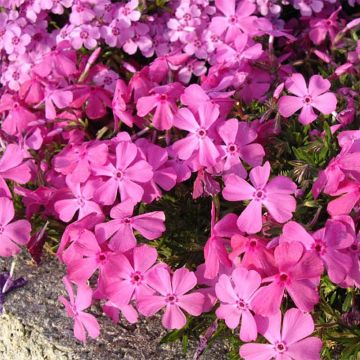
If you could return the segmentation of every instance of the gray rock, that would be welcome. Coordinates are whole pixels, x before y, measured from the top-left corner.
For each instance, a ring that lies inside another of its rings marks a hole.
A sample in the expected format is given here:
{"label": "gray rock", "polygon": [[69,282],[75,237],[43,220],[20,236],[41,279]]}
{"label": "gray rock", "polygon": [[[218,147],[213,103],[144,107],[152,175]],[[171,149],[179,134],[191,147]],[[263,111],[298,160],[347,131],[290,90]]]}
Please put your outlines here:
{"label": "gray rock", "polygon": [[[164,360],[191,359],[197,344],[196,340],[189,340],[189,350],[185,356],[182,352],[180,343],[160,344],[160,340],[167,332],[161,327],[161,321],[159,315],[149,319],[143,319],[138,323],[134,325],[129,324],[122,320],[120,324],[115,325],[106,317],[100,315],[101,335],[97,340],[89,340],[86,345],[79,343],[73,336],[72,320],[67,318],[63,307],[58,301],[58,296],[64,294],[61,278],[64,274],[64,270],[60,263],[54,258],[46,257],[39,268],[26,256],[21,255],[17,261],[15,273],[16,277],[23,276],[28,280],[28,285],[11,293],[7,297],[4,314],[0,317],[0,359],[9,360],[111,360],[119,359],[132,360],[153,359]],[[226,360],[227,345],[216,341],[203,355],[201,359],[212,360]],[[0,261],[0,266],[9,269],[9,259]]]}

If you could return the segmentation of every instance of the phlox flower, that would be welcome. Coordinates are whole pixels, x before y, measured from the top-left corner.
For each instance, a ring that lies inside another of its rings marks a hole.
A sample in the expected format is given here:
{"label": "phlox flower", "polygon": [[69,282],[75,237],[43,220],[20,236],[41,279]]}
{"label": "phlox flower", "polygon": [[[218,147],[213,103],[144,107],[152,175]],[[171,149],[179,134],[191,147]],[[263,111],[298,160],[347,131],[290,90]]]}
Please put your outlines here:
{"label": "phlox flower", "polygon": [[77,27],[72,30],[70,35],[71,43],[74,48],[74,49],[78,50],[83,46],[87,49],[92,49],[96,47],[97,45],[97,41],[100,37],[100,33],[97,27],[96,27],[89,25],[82,25],[78,27]]}
{"label": "phlox flower", "polygon": [[10,55],[14,53],[15,54],[20,55],[24,54],[26,50],[26,46],[31,42],[31,38],[29,34],[25,33],[22,33],[22,31],[20,27],[16,26],[11,26],[10,30],[5,32],[4,39],[4,48],[6,52],[6,53]]}
{"label": "phlox flower", "polygon": [[115,251],[125,252],[135,247],[137,242],[136,238],[133,232],[137,231],[148,240],[153,240],[161,236],[161,235],[165,230],[164,220],[165,222],[165,214],[161,211],[156,211],[142,214],[132,217],[135,204],[130,198],[112,208],[110,212],[110,216],[113,220],[108,221],[108,222],[96,225],[96,232],[101,235],[105,240],[109,239],[109,248]]}
{"label": "phlox flower", "polygon": [[302,16],[311,16],[313,12],[318,13],[323,9],[324,5],[323,1],[321,0],[294,0],[294,8],[299,9],[300,11]]}
{"label": "phlox flower", "polygon": [[67,277],[63,277],[63,282],[69,297],[69,300],[62,296],[59,297],[59,301],[62,302],[65,307],[68,316],[74,319],[74,334],[76,338],[85,343],[87,334],[92,338],[97,338],[100,333],[100,328],[96,318],[92,315],[83,311],[89,307],[90,307],[92,300],[92,291],[87,285],[83,284],[78,285],[76,297],[74,295],[73,289],[71,284]]}
{"label": "phlox flower", "polygon": [[295,308],[291,308],[285,313],[282,324],[282,331],[281,328],[281,315],[280,311],[271,317],[265,318],[260,316],[256,316],[256,321],[258,330],[271,344],[251,343],[240,346],[240,356],[246,360],[271,360],[269,359],[282,360],[286,359],[291,360],[307,359],[305,360],[320,360],[320,352],[322,345],[321,339],[314,337],[307,337],[314,332],[314,323],[310,314],[307,314]]}
{"label": "phlox flower", "polygon": [[255,320],[251,310],[250,300],[255,292],[261,285],[261,277],[255,270],[248,270],[242,267],[237,267],[230,276],[223,274],[220,276],[215,288],[216,294],[220,302],[220,306],[216,311],[217,317],[225,320],[226,325],[231,329],[235,329],[241,321],[240,334],[240,339],[246,342],[255,340],[257,337],[257,328]]}
{"label": "phlox flower", "polygon": [[223,191],[223,195],[226,200],[232,201],[251,200],[249,204],[240,215],[237,221],[237,224],[240,230],[251,234],[259,232],[262,227],[262,204],[266,207],[272,217],[278,222],[283,223],[291,219],[292,215],[296,207],[296,201],[292,195],[296,189],[296,185],[290,178],[283,176],[277,176],[269,181],[270,171],[270,165],[268,161],[262,166],[258,166],[252,169],[249,176],[252,186],[243,179],[236,175],[230,174],[225,181],[225,187]]}
{"label": "phlox flower", "polygon": [[274,314],[279,310],[285,290],[286,290],[298,308],[303,311],[312,311],[314,305],[318,302],[319,298],[316,288],[320,281],[320,277],[323,271],[322,261],[314,254],[305,250],[303,246],[300,242],[293,242],[289,243],[281,243],[274,249],[275,264],[277,268],[276,275],[263,279],[263,282],[271,282],[271,284],[260,288],[256,293],[252,301],[252,309],[258,314],[265,316]]}
{"label": "phlox flower", "polygon": [[187,293],[196,286],[197,282],[195,274],[184,268],[177,269],[171,278],[169,270],[160,267],[150,273],[148,277],[148,284],[160,294],[156,295],[143,295],[138,299],[137,304],[138,309],[144,316],[151,316],[158,312],[162,308],[166,307],[165,312],[162,318],[162,324],[167,329],[181,329],[186,323],[186,318],[182,309],[194,316],[198,316],[203,312],[204,295],[198,292]]}
{"label": "phlox flower", "polygon": [[176,102],[179,98],[183,90],[183,86],[179,83],[172,83],[172,84],[156,87],[151,90],[149,96],[142,97],[138,100],[136,105],[137,111],[138,116],[143,117],[150,113],[155,107],[156,109],[152,120],[153,126],[160,130],[167,130],[171,128],[173,124],[174,118],[174,114],[177,109]]}
{"label": "phlox flower", "polygon": [[241,177],[246,178],[247,173],[242,163],[241,159],[252,166],[257,166],[261,165],[265,152],[261,145],[254,142],[257,137],[257,133],[245,122],[240,122],[236,119],[229,119],[219,126],[218,131],[219,134],[224,143],[221,147],[221,155],[224,162],[223,169],[226,174],[233,173]]}
{"label": "phlox flower", "polygon": [[55,14],[62,15],[64,12],[64,8],[68,8],[72,6],[73,2],[73,0],[40,0],[41,8],[46,10],[50,10],[51,12]]}
{"label": "phlox flower", "polygon": [[139,1],[137,0],[130,0],[130,1],[126,3],[126,4],[119,7],[116,14],[117,18],[127,24],[127,27],[130,27],[132,22],[136,22],[140,19],[141,13],[137,10],[135,9],[139,6]]}
{"label": "phlox flower", "polygon": [[12,256],[20,252],[20,248],[19,245],[24,245],[28,243],[30,239],[31,225],[27,220],[19,220],[11,222],[15,215],[13,203],[9,198],[5,197],[0,197],[0,255],[5,257]]}
{"label": "phlox flower", "polygon": [[98,214],[102,214],[102,211],[100,207],[96,202],[92,200],[96,186],[98,185],[98,181],[89,181],[82,185],[79,182],[75,183],[68,179],[66,181],[69,190],[70,190],[69,194],[64,196],[71,196],[69,197],[55,202],[54,208],[58,215],[61,220],[65,222],[70,222],[78,210],[78,220],[93,212]]}
{"label": "phlox flower", "polygon": [[309,86],[307,86],[303,75],[299,73],[296,73],[286,80],[285,85],[289,92],[296,96],[282,96],[279,101],[279,111],[282,116],[289,117],[299,110],[302,109],[298,119],[302,124],[306,125],[316,120],[317,116],[313,109],[315,108],[325,115],[329,115],[336,109],[337,101],[335,94],[327,91],[330,89],[331,84],[328,80],[323,78],[319,75],[315,75],[310,78]]}
{"label": "phlox flower", "polygon": [[280,238],[280,242],[287,242],[300,241],[308,251],[311,251],[321,258],[327,270],[330,280],[338,284],[344,280],[352,265],[352,257],[343,251],[352,245],[354,241],[345,224],[337,220],[328,220],[324,228],[317,231],[311,235],[299,224],[292,221],[284,225],[282,234]]}
{"label": "phlox flower", "polygon": [[144,160],[137,160],[138,150],[135,144],[127,141],[121,141],[116,147],[116,157],[115,164],[110,162],[102,166],[96,167],[95,173],[107,179],[96,191],[95,196],[102,204],[110,205],[114,203],[118,192],[120,193],[121,201],[131,199],[136,203],[141,201],[144,191],[142,187],[139,183],[142,184],[151,180],[153,176],[152,167]]}
{"label": "phlox flower", "polygon": [[120,259],[116,273],[114,272],[115,277],[106,285],[106,291],[110,302],[120,309],[128,305],[133,298],[136,300],[141,299],[141,296],[153,294],[154,290],[150,287],[148,278],[150,273],[160,266],[164,268],[165,264],[156,264],[157,256],[157,252],[155,248],[145,245],[141,245],[132,249],[128,257],[124,256]]}
{"label": "phlox flower", "polygon": [[197,117],[187,108],[182,108],[178,110],[174,119],[174,125],[178,128],[189,132],[188,136],[175,142],[172,149],[176,152],[180,159],[185,160],[189,159],[194,153],[201,166],[214,166],[219,156],[219,152],[211,137],[211,131],[219,116],[219,107],[210,102],[200,103],[198,110]]}

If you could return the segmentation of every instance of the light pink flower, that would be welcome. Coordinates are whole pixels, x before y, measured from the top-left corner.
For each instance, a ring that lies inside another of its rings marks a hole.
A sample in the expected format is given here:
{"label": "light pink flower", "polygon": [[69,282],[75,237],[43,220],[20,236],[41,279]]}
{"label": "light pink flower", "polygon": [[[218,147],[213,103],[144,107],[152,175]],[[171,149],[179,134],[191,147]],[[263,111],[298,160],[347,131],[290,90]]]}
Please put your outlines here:
{"label": "light pink flower", "polygon": [[226,200],[233,201],[251,200],[249,204],[246,208],[240,215],[238,219],[237,224],[240,230],[251,234],[259,232],[262,227],[262,204],[266,207],[272,217],[279,223],[283,223],[291,219],[292,215],[296,207],[296,201],[292,195],[296,189],[296,185],[291,179],[284,176],[277,176],[269,181],[270,171],[270,165],[268,161],[262,166],[258,166],[252,169],[250,173],[250,177],[251,185],[243,179],[238,176],[232,174],[228,176],[225,182],[225,187],[223,191],[223,195]]}
{"label": "light pink flower", "polygon": [[318,13],[323,9],[324,5],[323,0],[294,0],[294,8],[295,8],[300,10],[302,16],[311,16],[313,12]]}
{"label": "light pink flower", "polygon": [[137,304],[138,309],[144,316],[152,316],[165,306],[166,308],[165,312],[162,318],[162,323],[165,328],[170,329],[181,329],[186,323],[186,318],[181,308],[193,316],[198,316],[203,312],[204,295],[198,292],[187,293],[196,286],[197,282],[195,274],[184,268],[176,270],[171,279],[169,270],[160,267],[150,273],[148,277],[148,284],[160,294],[158,295],[144,295],[139,298]]}
{"label": "light pink flower", "polygon": [[173,149],[178,155],[180,159],[185,160],[189,159],[194,153],[201,166],[214,166],[219,156],[219,152],[211,137],[211,131],[219,116],[219,107],[210,102],[200,103],[196,119],[194,115],[188,108],[180,108],[174,119],[174,124],[177,128],[188,131],[190,134],[186,137],[177,141],[173,145]]}
{"label": "light pink flower", "polygon": [[4,36],[4,48],[6,52],[10,55],[14,53],[18,55],[20,55],[24,54],[26,50],[26,46],[31,42],[31,38],[29,34],[25,33],[22,33],[22,31],[20,27],[16,26],[12,26],[9,31],[6,32]]}
{"label": "light pink flower", "polygon": [[279,111],[282,116],[289,117],[299,110],[302,109],[298,119],[302,124],[307,125],[314,121],[317,117],[313,109],[315,108],[325,115],[331,114],[336,109],[337,101],[335,94],[327,91],[330,89],[331,83],[319,75],[313,75],[310,79],[308,88],[302,74],[296,73],[286,80],[285,85],[289,92],[296,96],[282,96],[279,101]]}
{"label": "light pink flower", "polygon": [[321,339],[314,337],[307,337],[314,332],[314,323],[310,314],[304,313],[296,308],[292,308],[285,313],[282,325],[282,332],[281,329],[281,313],[279,312],[272,316],[267,318],[256,316],[258,330],[271,344],[251,343],[240,346],[240,356],[247,360],[268,360],[272,359],[279,360],[297,360],[301,359],[312,360],[320,360],[320,352],[322,345]]}
{"label": "light pink flower", "polygon": [[293,242],[289,243],[281,243],[275,249],[274,254],[277,271],[276,275],[263,279],[263,282],[271,281],[271,284],[260,288],[256,293],[252,301],[252,307],[255,313],[265,316],[274,314],[279,310],[285,290],[286,290],[298,308],[303,311],[312,311],[313,307],[319,300],[319,296],[316,288],[320,281],[320,277],[323,271],[322,261],[314,254],[306,251],[300,242]]}
{"label": "light pink flower", "polygon": [[255,320],[251,311],[251,305],[250,301],[255,292],[261,286],[261,276],[255,271],[239,267],[234,270],[230,276],[224,274],[220,276],[215,288],[216,294],[220,301],[220,305],[216,312],[216,316],[221,319],[224,319],[227,326],[231,329],[235,329],[241,321],[240,334],[240,339],[246,342],[255,340],[257,337],[257,328]]}
{"label": "light pink flower", "polygon": [[91,338],[97,338],[100,333],[100,328],[96,318],[92,315],[83,311],[89,307],[90,307],[92,300],[92,291],[87,285],[83,284],[79,284],[77,290],[77,294],[75,298],[74,296],[73,289],[71,284],[67,277],[63,277],[63,282],[67,291],[69,298],[70,302],[62,296],[59,297],[59,301],[62,302],[65,307],[68,316],[74,319],[74,334],[76,338],[85,343],[86,341],[86,336],[87,332]]}
{"label": "light pink flower", "polygon": [[135,204],[131,199],[129,199],[117,205],[110,210],[110,215],[113,220],[105,223],[99,224],[96,227],[96,233],[101,235],[105,239],[109,239],[109,246],[112,250],[124,252],[129,250],[135,247],[137,242],[136,238],[134,234],[134,230],[138,231],[142,236],[149,240],[153,240],[161,236],[161,235],[165,230],[164,220],[165,222],[165,214],[161,211],[156,211],[142,214],[136,216],[132,216]]}
{"label": "light pink flower", "polygon": [[15,217],[14,207],[12,202],[13,201],[6,197],[0,197],[0,255],[5,257],[12,256],[20,252],[20,248],[19,245],[24,245],[28,243],[30,239],[31,226],[29,222],[25,220],[18,220],[11,223],[11,220]]}
{"label": "light pink flower", "polygon": [[72,46],[77,50],[81,48],[83,46],[87,49],[91,50],[97,46],[97,41],[100,37],[100,33],[97,27],[96,27],[89,25],[82,25],[78,27],[77,27],[71,32],[70,37]]}

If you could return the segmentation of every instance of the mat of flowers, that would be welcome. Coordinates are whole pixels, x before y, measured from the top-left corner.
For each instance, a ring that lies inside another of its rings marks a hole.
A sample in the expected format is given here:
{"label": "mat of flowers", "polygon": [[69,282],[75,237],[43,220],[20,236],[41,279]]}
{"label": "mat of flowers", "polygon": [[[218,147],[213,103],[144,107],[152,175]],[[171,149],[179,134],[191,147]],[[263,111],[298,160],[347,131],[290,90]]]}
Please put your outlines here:
{"label": "mat of flowers", "polygon": [[[91,313],[95,306],[114,321],[136,323],[139,318],[161,313],[163,326],[170,331],[162,341],[181,340],[185,352],[190,338],[200,343],[193,357],[197,359],[215,339],[222,338],[230,343],[229,359],[262,360],[358,359],[360,348],[360,120],[358,116],[360,81],[360,0],[312,0],[141,0],[121,1],[99,0],[0,0],[1,87],[0,92],[0,257],[15,257],[25,247],[40,267],[43,252],[54,254],[66,267],[63,280],[68,296],[59,296],[59,304],[74,321],[74,336],[81,341],[100,336],[99,317]],[[16,263],[1,276],[1,309],[7,292],[25,284],[26,280],[15,279]]]}

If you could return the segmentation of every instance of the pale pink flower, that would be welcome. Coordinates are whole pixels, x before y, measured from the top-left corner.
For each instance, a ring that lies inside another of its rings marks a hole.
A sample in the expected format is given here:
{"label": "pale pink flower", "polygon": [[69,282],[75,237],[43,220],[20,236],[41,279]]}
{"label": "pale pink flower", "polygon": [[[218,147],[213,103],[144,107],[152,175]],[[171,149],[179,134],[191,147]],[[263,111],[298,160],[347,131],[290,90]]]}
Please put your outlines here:
{"label": "pale pink flower", "polygon": [[324,5],[323,0],[294,0],[294,8],[299,9],[301,13],[302,16],[311,16],[313,12],[318,13],[323,9]]}
{"label": "pale pink flower", "polygon": [[296,202],[293,195],[297,187],[295,183],[290,178],[283,176],[277,176],[269,181],[270,171],[270,165],[268,161],[262,166],[258,166],[252,169],[250,173],[250,177],[251,185],[243,179],[236,175],[230,174],[225,181],[225,187],[223,191],[223,195],[226,200],[233,201],[251,200],[249,204],[241,214],[238,219],[237,224],[240,230],[251,234],[259,232],[262,227],[262,205],[264,205],[274,219],[279,223],[283,223],[291,219],[292,215],[296,207]]}
{"label": "pale pink flower", "polygon": [[331,83],[319,75],[313,75],[310,79],[308,88],[302,74],[296,73],[286,80],[285,85],[289,92],[296,96],[282,96],[279,101],[279,111],[282,116],[289,117],[299,110],[302,109],[298,119],[302,124],[307,125],[314,121],[317,117],[313,109],[315,108],[325,115],[331,114],[336,109],[337,101],[335,94],[327,91],[330,89]]}
{"label": "pale pink flower", "polygon": [[297,360],[301,359],[312,360],[320,360],[320,352],[322,345],[321,339],[314,337],[307,337],[314,332],[314,323],[310,314],[304,313],[296,308],[292,308],[285,313],[282,325],[282,332],[281,329],[281,311],[272,316],[267,318],[256,316],[257,327],[259,332],[271,343],[269,344],[251,343],[240,346],[240,356],[246,360],[268,360],[272,359],[279,360]]}
{"label": "pale pink flower", "polygon": [[15,215],[14,207],[12,201],[7,197],[0,197],[0,256],[8,257],[16,254],[20,252],[20,245],[25,245],[29,242],[30,238],[31,226],[29,222],[25,220],[19,220],[11,222]]}
{"label": "pale pink flower", "polygon": [[100,333],[100,328],[96,318],[92,315],[83,311],[91,306],[92,300],[92,291],[87,285],[83,284],[79,284],[77,290],[77,294],[75,298],[74,294],[73,289],[71,284],[67,277],[63,277],[63,282],[69,297],[70,302],[62,296],[59,297],[59,301],[62,302],[65,307],[68,316],[74,319],[74,334],[76,338],[85,343],[86,341],[86,336],[87,332],[91,338],[97,338]]}
{"label": "pale pink flower", "polygon": [[215,288],[216,294],[220,301],[220,305],[216,312],[216,316],[221,319],[224,319],[227,326],[231,329],[235,329],[241,321],[240,334],[240,339],[246,342],[255,340],[257,337],[257,326],[253,315],[251,312],[251,299],[255,292],[261,286],[261,277],[255,270],[248,270],[242,267],[239,267],[234,270],[230,276],[224,274],[220,276]]}
{"label": "pale pink flower", "polygon": [[71,32],[70,37],[72,46],[77,50],[81,48],[83,46],[87,49],[92,49],[96,47],[97,45],[97,41],[100,37],[100,34],[98,28],[90,25],[81,25],[81,26],[74,28]]}
{"label": "pale pink flower", "polygon": [[26,50],[26,46],[31,42],[31,38],[29,34],[25,33],[22,33],[22,31],[20,27],[16,26],[12,26],[9,31],[6,32],[4,36],[4,48],[6,52],[6,53],[10,55],[14,53],[18,55],[20,55],[24,54]]}
{"label": "pale pink flower", "polygon": [[137,0],[130,0],[129,2],[124,5],[120,6],[118,10],[116,15],[118,19],[122,21],[129,27],[130,27],[132,22],[136,22],[140,19],[141,13],[137,10],[135,9],[139,6],[139,1]]}
{"label": "pale pink flower", "polygon": [[184,268],[177,269],[171,278],[169,270],[160,267],[150,273],[148,277],[148,284],[160,294],[158,295],[143,295],[138,298],[137,305],[139,312],[146,316],[152,316],[166,306],[166,310],[162,318],[162,325],[167,329],[181,329],[186,323],[186,318],[182,309],[194,316],[198,316],[203,312],[204,295],[198,292],[187,293],[195,287],[197,283],[195,274]]}

